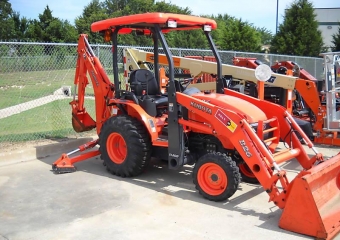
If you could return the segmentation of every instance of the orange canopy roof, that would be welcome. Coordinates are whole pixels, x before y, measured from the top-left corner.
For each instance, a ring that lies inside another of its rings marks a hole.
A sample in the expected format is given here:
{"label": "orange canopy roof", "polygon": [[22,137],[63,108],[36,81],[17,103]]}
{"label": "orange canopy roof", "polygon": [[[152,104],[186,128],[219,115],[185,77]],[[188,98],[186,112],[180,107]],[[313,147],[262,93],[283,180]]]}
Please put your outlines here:
{"label": "orange canopy roof", "polygon": [[[144,29],[150,27],[154,24],[160,24],[163,32],[167,32],[170,30],[184,30],[201,28],[204,25],[210,25],[212,29],[216,29],[217,25],[215,21],[211,19],[181,14],[165,13],[146,13],[142,14],[137,14],[108,19],[96,22],[91,25],[91,30],[94,32],[103,31],[109,29],[113,29],[119,26],[123,28],[118,33],[129,33],[133,30]],[[167,28],[166,24],[168,20],[175,20],[177,23],[177,28]]]}

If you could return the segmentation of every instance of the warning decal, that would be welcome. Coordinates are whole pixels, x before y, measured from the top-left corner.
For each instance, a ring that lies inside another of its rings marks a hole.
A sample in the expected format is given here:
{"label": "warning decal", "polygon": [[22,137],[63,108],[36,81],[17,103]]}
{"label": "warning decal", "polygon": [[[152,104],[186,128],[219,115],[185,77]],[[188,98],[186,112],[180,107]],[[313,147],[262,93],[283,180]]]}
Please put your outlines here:
{"label": "warning decal", "polygon": [[217,119],[222,123],[232,132],[234,132],[235,131],[237,127],[236,123],[235,123],[226,115],[219,109],[218,109],[215,114],[216,119]]}

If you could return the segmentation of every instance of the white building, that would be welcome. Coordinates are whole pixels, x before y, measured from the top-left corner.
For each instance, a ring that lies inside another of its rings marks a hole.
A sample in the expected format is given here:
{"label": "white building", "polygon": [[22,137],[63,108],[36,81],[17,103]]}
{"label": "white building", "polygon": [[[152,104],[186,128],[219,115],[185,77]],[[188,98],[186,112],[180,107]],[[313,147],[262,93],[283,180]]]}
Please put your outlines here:
{"label": "white building", "polygon": [[315,8],[314,11],[317,16],[316,17],[316,21],[317,19],[319,25],[318,29],[321,31],[323,40],[325,46],[329,48],[333,46],[332,39],[332,35],[336,34],[338,31],[340,19],[340,8]]}

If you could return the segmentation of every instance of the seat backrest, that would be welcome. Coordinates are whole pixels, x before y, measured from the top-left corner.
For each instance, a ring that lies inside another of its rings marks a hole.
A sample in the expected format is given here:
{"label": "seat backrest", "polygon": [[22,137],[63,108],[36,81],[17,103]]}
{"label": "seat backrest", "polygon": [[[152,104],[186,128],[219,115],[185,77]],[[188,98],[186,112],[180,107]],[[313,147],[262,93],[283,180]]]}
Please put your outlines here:
{"label": "seat backrest", "polygon": [[[135,92],[136,95],[141,95],[144,90],[148,95],[159,95],[160,93],[160,89],[158,84],[154,75],[150,70],[144,69],[139,69],[132,72],[131,72],[129,81],[131,88],[131,90]],[[137,85],[141,85],[141,89],[139,86],[137,92]]]}

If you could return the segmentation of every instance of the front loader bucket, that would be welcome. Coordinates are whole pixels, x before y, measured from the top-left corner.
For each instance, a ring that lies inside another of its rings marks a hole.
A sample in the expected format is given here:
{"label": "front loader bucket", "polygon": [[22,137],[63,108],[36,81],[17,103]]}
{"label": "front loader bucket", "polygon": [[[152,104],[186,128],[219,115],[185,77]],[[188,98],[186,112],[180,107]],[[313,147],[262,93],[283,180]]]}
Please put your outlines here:
{"label": "front loader bucket", "polygon": [[308,170],[304,170],[298,174],[296,178],[292,182],[287,194],[286,204],[279,223],[279,227],[291,231],[316,237],[318,239],[332,239],[340,230],[340,155],[338,155]]}

